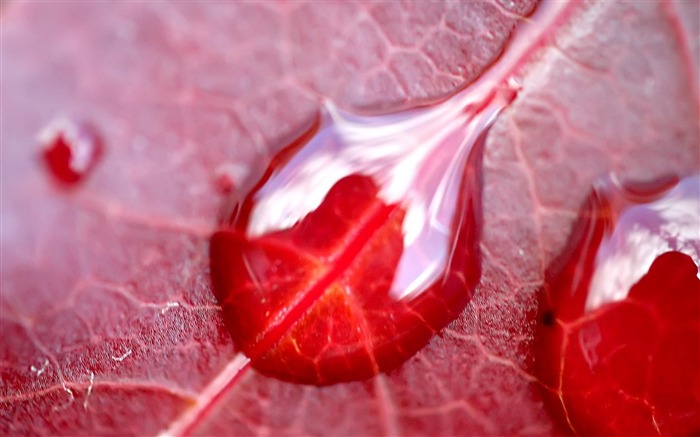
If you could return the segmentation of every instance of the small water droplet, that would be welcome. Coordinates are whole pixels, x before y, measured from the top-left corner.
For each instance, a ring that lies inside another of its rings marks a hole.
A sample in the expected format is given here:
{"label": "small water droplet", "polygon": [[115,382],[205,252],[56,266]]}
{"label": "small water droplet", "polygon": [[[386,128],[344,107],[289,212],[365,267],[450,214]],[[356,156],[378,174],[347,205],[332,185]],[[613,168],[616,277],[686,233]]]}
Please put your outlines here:
{"label": "small water droplet", "polygon": [[613,177],[597,184],[581,213],[581,220],[572,236],[568,247],[549,275],[541,301],[536,346],[538,378],[548,387],[544,392],[550,411],[578,435],[688,435],[697,430],[700,417],[700,284],[698,269],[700,262],[700,175],[683,178],[662,178],[650,183],[622,183]]}
{"label": "small water droplet", "polygon": [[248,167],[239,164],[231,163],[226,163],[218,166],[214,173],[214,184],[217,191],[222,194],[230,194],[239,187],[240,183],[248,178],[250,171]]}
{"label": "small water droplet", "polygon": [[516,2],[513,0],[498,0],[499,5],[500,4],[506,9],[510,11],[513,11],[516,7]]}
{"label": "small water droplet", "polygon": [[103,150],[102,142],[93,127],[85,122],[66,118],[62,118],[54,121],[41,131],[38,138],[41,148],[42,157],[47,167],[54,178],[61,183],[69,185],[75,184],[83,180],[93,169],[101,157]]}

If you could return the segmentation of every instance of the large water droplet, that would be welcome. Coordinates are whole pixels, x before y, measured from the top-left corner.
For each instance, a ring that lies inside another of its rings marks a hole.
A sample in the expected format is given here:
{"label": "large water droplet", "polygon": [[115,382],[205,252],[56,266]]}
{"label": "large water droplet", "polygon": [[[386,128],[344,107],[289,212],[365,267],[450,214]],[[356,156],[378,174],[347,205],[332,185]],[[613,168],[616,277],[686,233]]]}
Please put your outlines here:
{"label": "large water droplet", "polygon": [[327,102],[317,123],[302,138],[280,153],[252,192],[234,206],[227,223],[211,240],[211,266],[214,286],[231,333],[239,348],[250,357],[257,370],[282,379],[305,383],[324,384],[364,378],[398,366],[426,344],[431,337],[459,314],[469,299],[480,274],[479,237],[482,148],[487,129],[501,108],[513,98],[512,89],[483,96],[486,100],[470,107],[462,97],[436,106],[389,115],[365,117],[345,113]]}
{"label": "large water droplet", "polygon": [[563,423],[579,435],[689,435],[700,431],[700,281],[697,274],[700,261],[700,175],[680,180],[663,179],[654,184],[623,184],[612,178],[596,186],[585,207],[566,252],[552,270],[542,297],[537,338],[537,373],[546,388],[545,395],[550,408]]}
{"label": "large water droplet", "polygon": [[427,107],[379,116],[360,116],[347,113],[326,102],[314,127],[275,157],[260,181],[233,205],[211,242],[210,259],[214,290],[235,343],[259,371],[281,379],[318,385],[360,379],[397,367],[429,342],[431,337],[459,314],[469,299],[480,274],[479,235],[481,215],[481,156],[488,129],[499,113],[518,94],[520,69],[529,64],[524,61],[546,42],[552,25],[572,10],[565,1],[544,4],[527,20],[522,20],[514,31],[507,51],[471,85],[448,100]]}
{"label": "large water droplet", "polygon": [[95,166],[102,154],[102,143],[93,127],[84,122],[75,120],[62,118],[50,123],[39,135],[38,139],[42,149],[42,157],[52,176],[58,181],[64,184],[71,185],[79,182],[85,178]]}

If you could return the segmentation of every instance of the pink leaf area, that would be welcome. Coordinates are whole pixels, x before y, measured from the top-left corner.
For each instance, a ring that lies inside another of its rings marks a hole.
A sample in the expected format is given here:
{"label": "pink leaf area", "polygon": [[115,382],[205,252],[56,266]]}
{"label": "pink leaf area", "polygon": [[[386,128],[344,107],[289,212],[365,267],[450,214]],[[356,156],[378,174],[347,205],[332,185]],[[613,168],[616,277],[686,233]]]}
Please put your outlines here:
{"label": "pink leaf area", "polygon": [[[480,2],[157,2],[9,1],[0,5],[1,81],[0,435],[550,435],[568,432],[548,412],[534,365],[538,301],[548,267],[561,254],[593,182],[613,172],[622,179],[645,180],[697,171],[700,159],[698,75],[700,12],[697,1],[565,2],[491,0]],[[493,121],[483,146],[481,278],[463,312],[402,365],[366,379],[319,387],[282,381],[250,367],[235,345],[212,289],[209,254],[211,238],[232,195],[245,195],[279,151],[308,129],[328,102],[349,113],[380,114],[440,103],[473,84],[512,85],[518,92]],[[517,39],[518,31],[529,21],[537,37]],[[498,83],[487,84],[494,70],[500,71]]]}

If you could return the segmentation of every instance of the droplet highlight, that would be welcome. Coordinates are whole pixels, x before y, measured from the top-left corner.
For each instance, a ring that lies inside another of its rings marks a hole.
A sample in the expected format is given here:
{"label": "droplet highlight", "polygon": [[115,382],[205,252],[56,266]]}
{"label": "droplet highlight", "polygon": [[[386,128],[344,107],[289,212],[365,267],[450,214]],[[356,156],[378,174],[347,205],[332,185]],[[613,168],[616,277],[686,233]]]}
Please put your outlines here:
{"label": "droplet highlight", "polygon": [[623,183],[612,177],[596,185],[581,213],[566,251],[550,270],[540,304],[536,343],[536,369],[548,407],[563,425],[578,435],[690,435],[700,431],[700,284],[698,269],[700,262],[700,175],[682,178],[663,178],[650,183]]}
{"label": "droplet highlight", "polygon": [[224,163],[217,166],[214,172],[213,184],[216,191],[223,195],[231,195],[243,181],[245,181],[251,171],[244,166],[233,163]]}
{"label": "droplet highlight", "polygon": [[55,180],[65,185],[74,185],[84,180],[96,166],[103,153],[103,143],[92,126],[83,121],[61,118],[51,123],[39,134],[38,139],[41,149],[42,158],[46,167]]}

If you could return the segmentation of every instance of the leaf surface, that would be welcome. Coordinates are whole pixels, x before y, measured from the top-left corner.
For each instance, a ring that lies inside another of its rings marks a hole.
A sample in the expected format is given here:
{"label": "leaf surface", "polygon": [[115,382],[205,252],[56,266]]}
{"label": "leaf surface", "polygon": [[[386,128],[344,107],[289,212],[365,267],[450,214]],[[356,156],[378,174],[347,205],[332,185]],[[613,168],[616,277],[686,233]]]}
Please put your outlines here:
{"label": "leaf surface", "polygon": [[[432,101],[474,80],[504,49],[519,14],[526,14],[534,5],[506,2],[452,4],[387,2],[369,6],[352,2],[239,4],[63,2],[56,4],[29,1],[4,4],[2,12],[2,239],[0,343],[0,434],[152,434],[175,427],[193,407],[203,410],[187,427],[194,434],[282,435],[549,434],[556,432],[540,398],[538,383],[530,373],[537,292],[547,265],[560,251],[592,180],[613,170],[627,176],[650,178],[671,171],[688,171],[698,167],[698,2],[625,2],[575,3],[573,12],[551,29],[553,43],[529,57],[518,98],[493,126],[486,146],[484,204],[483,277],[473,299],[459,319],[397,371],[363,382],[319,388],[285,383],[248,371],[228,385],[216,378],[237,357],[210,289],[207,257],[208,239],[223,201],[211,180],[221,163],[230,163],[240,181],[259,172],[271,155],[310,122],[323,96],[348,109],[382,111]],[[69,190],[52,184],[38,159],[35,135],[59,115],[86,118],[98,128],[106,148],[102,161],[82,186]]]}

